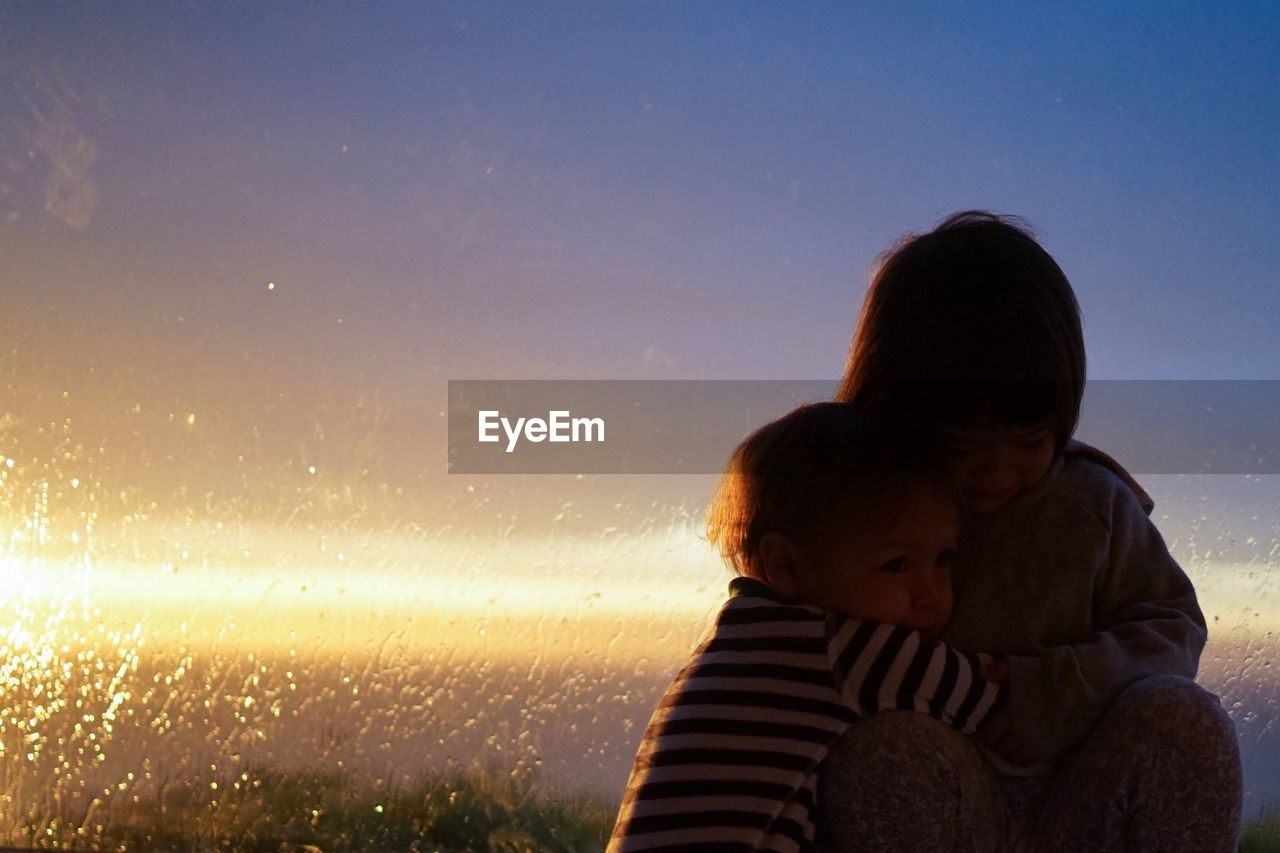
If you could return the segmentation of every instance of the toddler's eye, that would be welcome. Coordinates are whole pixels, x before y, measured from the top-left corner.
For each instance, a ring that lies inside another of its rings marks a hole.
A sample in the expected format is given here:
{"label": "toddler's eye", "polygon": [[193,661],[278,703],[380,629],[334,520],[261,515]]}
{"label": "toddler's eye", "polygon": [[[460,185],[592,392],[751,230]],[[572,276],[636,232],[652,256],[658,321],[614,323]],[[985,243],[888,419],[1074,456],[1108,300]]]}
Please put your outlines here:
{"label": "toddler's eye", "polygon": [[881,570],[888,573],[897,574],[905,572],[907,568],[905,558],[895,558],[882,565]]}
{"label": "toddler's eye", "polygon": [[938,556],[937,565],[943,567],[951,567],[955,561],[956,555],[955,549],[947,549]]}

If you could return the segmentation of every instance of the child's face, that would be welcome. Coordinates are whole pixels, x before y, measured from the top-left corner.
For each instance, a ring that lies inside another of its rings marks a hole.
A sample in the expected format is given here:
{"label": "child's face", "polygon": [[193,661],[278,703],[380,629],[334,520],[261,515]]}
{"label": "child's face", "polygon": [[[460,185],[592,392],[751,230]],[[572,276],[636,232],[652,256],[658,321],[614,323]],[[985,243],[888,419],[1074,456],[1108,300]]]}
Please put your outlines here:
{"label": "child's face", "polygon": [[945,438],[949,456],[948,469],[967,510],[976,515],[992,513],[1001,508],[1015,496],[1036,483],[1046,475],[1054,456],[1055,444],[1052,427],[1048,424],[1009,429],[980,423],[972,428],[947,431]]}
{"label": "child's face", "polygon": [[878,519],[838,517],[811,536],[803,549],[803,566],[798,579],[797,599],[834,611],[861,619],[916,628],[935,637],[948,621],[952,610],[951,563],[959,530],[959,515],[953,500],[939,485],[909,483]]}

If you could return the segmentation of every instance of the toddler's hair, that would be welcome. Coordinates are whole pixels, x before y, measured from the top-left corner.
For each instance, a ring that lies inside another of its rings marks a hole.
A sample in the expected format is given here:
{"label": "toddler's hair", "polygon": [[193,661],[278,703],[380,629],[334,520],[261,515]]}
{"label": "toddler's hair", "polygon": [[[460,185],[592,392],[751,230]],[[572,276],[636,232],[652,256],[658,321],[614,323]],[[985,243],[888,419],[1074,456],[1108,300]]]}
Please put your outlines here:
{"label": "toddler's hair", "polygon": [[854,404],[823,402],[803,405],[754,431],[733,451],[710,502],[707,519],[708,538],[735,573],[764,580],[759,564],[758,546],[762,535],[774,531],[801,539],[838,512],[864,512],[867,518],[877,518],[905,482],[940,478],[937,456],[911,431],[872,416]]}
{"label": "toddler's hair", "polygon": [[1066,276],[1021,220],[972,209],[951,215],[931,232],[906,237],[881,257],[865,298],[837,400],[864,404],[931,428],[966,427],[983,421],[1014,427],[1046,422],[1052,425],[1059,451],[1075,430],[1084,389],[1086,362],[1078,303]]}

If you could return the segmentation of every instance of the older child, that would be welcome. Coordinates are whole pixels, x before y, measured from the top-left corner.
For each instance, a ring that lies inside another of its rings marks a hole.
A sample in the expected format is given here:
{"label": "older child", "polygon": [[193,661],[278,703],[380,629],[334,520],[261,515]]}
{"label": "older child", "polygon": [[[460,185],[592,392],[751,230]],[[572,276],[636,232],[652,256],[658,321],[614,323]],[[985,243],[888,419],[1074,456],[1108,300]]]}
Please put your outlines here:
{"label": "older child", "polygon": [[951,477],[970,516],[962,536],[955,613],[942,638],[959,648],[988,650],[1006,656],[989,675],[1007,678],[1011,701],[983,732],[988,747],[981,749],[926,720],[900,715],[855,726],[836,748],[824,773],[823,806],[834,849],[902,851],[963,849],[1235,851],[1241,804],[1240,764],[1232,725],[1216,698],[1193,683],[1207,629],[1192,586],[1146,515],[1151,505],[1124,471],[1101,452],[1071,442],[1084,389],[1085,357],[1079,310],[1073,291],[1057,264],[1018,222],[977,210],[953,215],[930,233],[909,238],[887,254],[872,279],[838,399],[871,406],[935,432],[949,453]]}
{"label": "older child", "polygon": [[738,575],[710,634],[667,690],[643,736],[609,850],[800,850],[813,840],[817,769],[831,743],[859,716],[887,708],[915,710],[969,734],[999,705],[1000,687],[978,674],[990,657],[958,653],[934,641],[951,610],[950,564],[958,531],[958,512],[949,491],[923,468],[919,444],[902,441],[902,434],[869,421],[854,406],[828,403],[805,406],[755,432],[734,452],[709,511],[709,536]]}

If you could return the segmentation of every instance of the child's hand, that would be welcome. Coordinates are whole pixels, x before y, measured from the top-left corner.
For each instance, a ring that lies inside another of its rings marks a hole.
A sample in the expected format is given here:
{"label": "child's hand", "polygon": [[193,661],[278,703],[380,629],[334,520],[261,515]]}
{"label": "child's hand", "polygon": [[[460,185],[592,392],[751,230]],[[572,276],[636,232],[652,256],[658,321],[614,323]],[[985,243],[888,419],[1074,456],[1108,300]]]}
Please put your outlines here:
{"label": "child's hand", "polygon": [[[978,733],[980,738],[992,749],[1003,757],[1019,763],[1031,763],[1031,759],[1015,736],[1010,711],[1007,703],[999,708],[985,720]],[[1007,683],[1010,675],[1010,668],[1007,658],[998,658],[980,664],[980,675],[989,681],[1000,683]]]}
{"label": "child's hand", "polygon": [[980,664],[980,675],[987,680],[1000,683],[1008,682],[1010,670],[1007,659],[1003,658],[997,658],[989,662],[984,662]]}
{"label": "child's hand", "polygon": [[1019,764],[1032,764],[1037,760],[1017,738],[1013,728],[1011,715],[1007,706],[1001,708],[988,717],[979,731],[979,736],[987,746],[1004,758]]}

